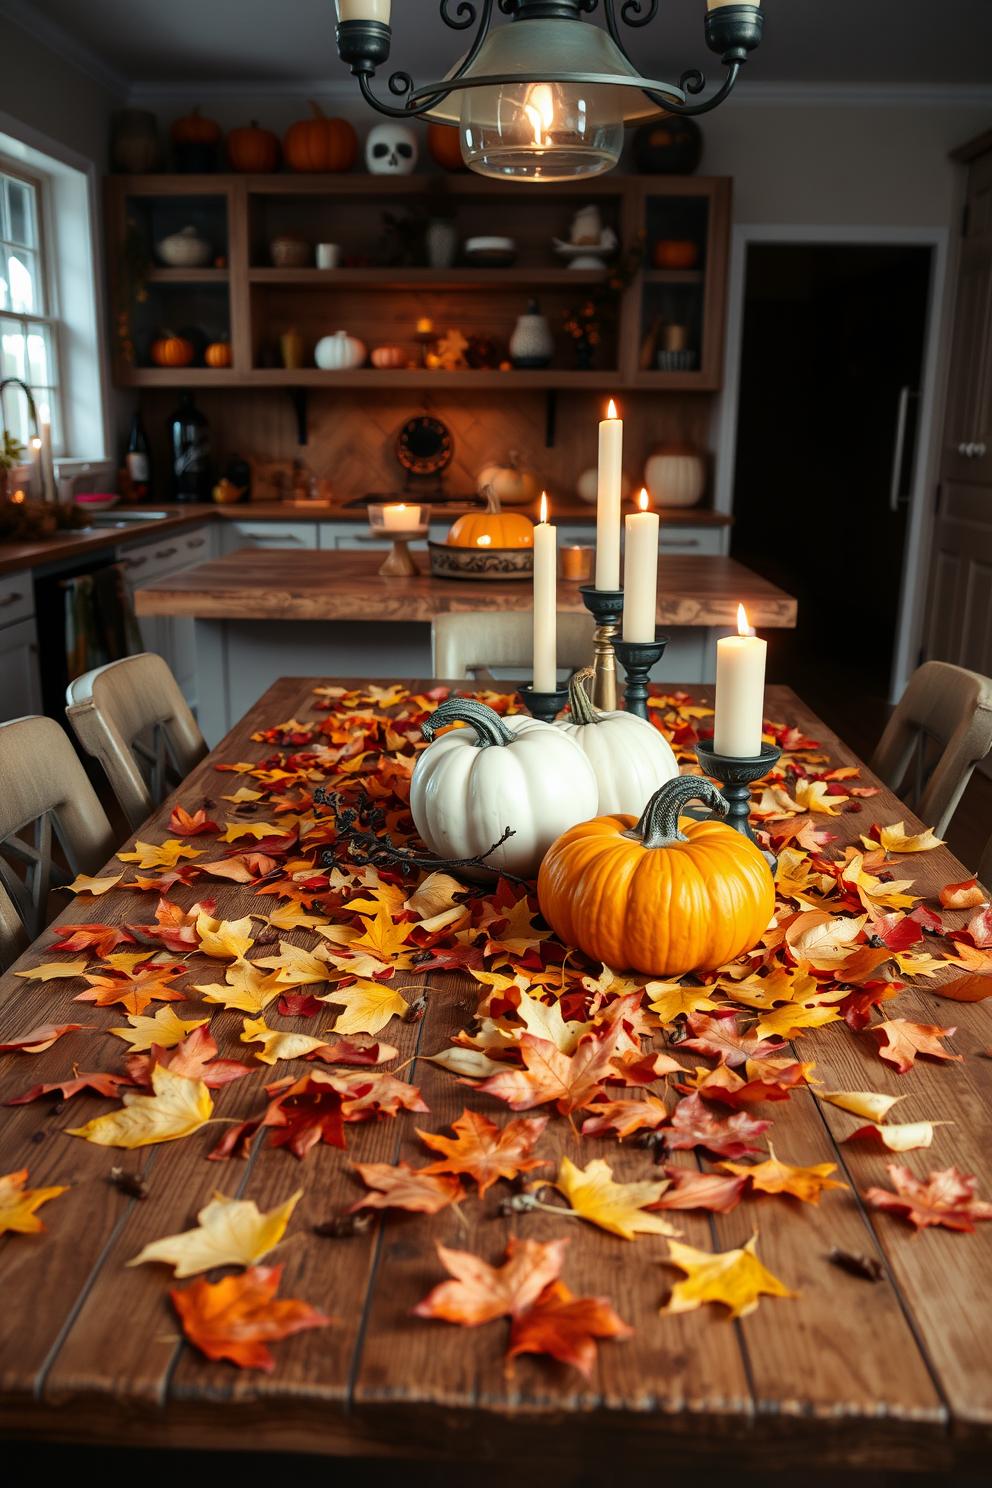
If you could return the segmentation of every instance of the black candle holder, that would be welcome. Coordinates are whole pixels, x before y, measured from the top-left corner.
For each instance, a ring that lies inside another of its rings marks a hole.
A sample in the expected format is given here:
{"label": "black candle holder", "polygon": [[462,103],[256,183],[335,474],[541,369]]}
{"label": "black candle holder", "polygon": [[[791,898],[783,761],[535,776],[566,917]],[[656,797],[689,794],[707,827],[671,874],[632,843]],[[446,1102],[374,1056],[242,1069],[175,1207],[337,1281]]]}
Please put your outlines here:
{"label": "black candle holder", "polygon": [[626,674],[624,708],[629,712],[647,721],[649,717],[647,705],[649,673],[654,665],[661,659],[670,637],[656,633],[653,642],[633,642],[621,640],[614,641],[613,648]]}
{"label": "black candle holder", "polygon": [[704,774],[720,782],[721,790],[728,803],[726,823],[746,836],[760,848],[749,821],[750,785],[764,777],[781,757],[781,750],[765,743],[759,755],[748,757],[729,757],[716,754],[707,744],[697,743],[694,750]]}
{"label": "black candle holder", "polygon": [[567,686],[551,692],[543,692],[535,691],[532,683],[519,685],[516,689],[532,716],[550,724],[567,703],[569,695]]}
{"label": "black candle holder", "polygon": [[603,711],[615,711],[617,707],[616,676],[614,649],[614,639],[619,634],[624,595],[623,590],[609,591],[596,589],[594,585],[582,585],[579,589],[583,601],[596,620],[594,667],[595,673],[592,696],[593,705]]}

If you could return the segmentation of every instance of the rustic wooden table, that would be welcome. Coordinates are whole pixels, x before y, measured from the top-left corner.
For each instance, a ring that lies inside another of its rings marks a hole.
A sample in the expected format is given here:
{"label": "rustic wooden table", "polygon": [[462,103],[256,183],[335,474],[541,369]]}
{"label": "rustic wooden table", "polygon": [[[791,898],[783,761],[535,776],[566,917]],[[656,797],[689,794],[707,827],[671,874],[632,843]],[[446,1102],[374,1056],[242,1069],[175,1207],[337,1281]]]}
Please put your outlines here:
{"label": "rustic wooden table", "polygon": [[[0,1420],[5,1435],[89,1442],[444,1457],[640,1465],[718,1464],[748,1470],[842,1466],[899,1469],[987,1468],[992,1425],[992,1224],[970,1235],[930,1229],[919,1236],[894,1216],[867,1209],[857,1195],[887,1180],[885,1154],[866,1143],[838,1145],[854,1121],[801,1089],[774,1110],[776,1152],[796,1163],[835,1162],[850,1189],[825,1192],[818,1207],[779,1197],[750,1197],[729,1215],[675,1215],[688,1245],[720,1251],[742,1243],[758,1228],[762,1261],[800,1297],[763,1300],[755,1313],[734,1324],[715,1305],[687,1315],[657,1315],[678,1273],[661,1265],[667,1242],[653,1234],[628,1243],[585,1224],[540,1213],[499,1219],[500,1188],[432,1217],[392,1212],[364,1236],[338,1242],[317,1238],[309,1227],[342,1210],[359,1192],[343,1154],[325,1145],[303,1163],[256,1141],[250,1162],[222,1167],[204,1161],[217,1132],[126,1155],[65,1136],[63,1131],[109,1109],[106,1102],[83,1094],[59,1115],[44,1103],[2,1108],[3,1170],[29,1167],[31,1185],[73,1185],[41,1213],[48,1233],[0,1238]],[[211,1363],[178,1339],[164,1267],[123,1265],[149,1241],[186,1228],[217,1187],[271,1208],[302,1186],[280,1294],[301,1297],[339,1320],[276,1345],[273,1375]],[[544,1241],[569,1236],[564,1277],[575,1294],[606,1294],[638,1332],[629,1341],[603,1344],[592,1380],[543,1358],[519,1358],[512,1380],[503,1374],[504,1323],[469,1330],[410,1318],[410,1310],[442,1276],[434,1242],[474,1251],[496,1262],[512,1232]],[[918,1173],[953,1164],[979,1176],[979,1196],[992,1198],[990,1018],[987,1004],[951,1004],[922,989],[901,993],[899,1016],[958,1026],[950,1045],[964,1063],[918,1066],[902,1078],[876,1057],[875,1040],[838,1025],[811,1032],[796,1045],[828,1089],[873,1089],[910,1097],[903,1119],[944,1118],[933,1148],[901,1159]],[[435,974],[423,1022],[387,1028],[432,1114],[348,1128],[351,1160],[424,1162],[415,1125],[444,1130],[468,1103],[502,1120],[504,1108],[415,1056],[442,1048],[476,1008],[474,985],[462,974]],[[190,809],[222,790],[214,761],[260,760],[272,749],[249,742],[252,732],[292,716],[307,718],[315,679],[285,678],[272,688],[175,795]],[[50,1019],[111,1027],[121,1012],[72,1003],[65,983],[29,984],[8,973],[0,983],[0,1036],[8,1038]],[[651,1156],[641,1147],[578,1141],[557,1117],[546,1129],[541,1155],[607,1156],[619,1181],[652,1176]],[[68,1038],[41,1055],[0,1058],[0,1100],[66,1074]],[[770,687],[766,712],[823,741],[835,764],[852,763],[852,754],[786,689]],[[134,891],[115,890],[59,916],[60,922],[148,920],[153,906]],[[838,849],[872,824],[905,819],[905,809],[885,789],[856,813],[831,819]],[[944,849],[910,858],[907,875],[925,895],[966,872]],[[216,1092],[217,1115],[234,1118],[256,1107],[271,1070],[259,1072]],[[883,1258],[885,1278],[873,1285],[827,1263],[832,1245]],[[233,918],[260,907],[251,890],[210,880],[220,916]],[[149,1177],[148,1201],[130,1200],[108,1182],[109,1169],[122,1161]],[[237,1013],[215,1010],[211,1026],[224,1054],[245,1058]],[[83,1068],[117,1065],[107,1042],[69,1035]],[[22,970],[49,958],[50,930],[17,963]],[[165,837],[169,802],[137,835],[155,841]],[[193,956],[189,982],[215,979],[216,963]],[[197,888],[171,891],[184,907],[199,896]],[[286,937],[309,945],[306,931]]]}

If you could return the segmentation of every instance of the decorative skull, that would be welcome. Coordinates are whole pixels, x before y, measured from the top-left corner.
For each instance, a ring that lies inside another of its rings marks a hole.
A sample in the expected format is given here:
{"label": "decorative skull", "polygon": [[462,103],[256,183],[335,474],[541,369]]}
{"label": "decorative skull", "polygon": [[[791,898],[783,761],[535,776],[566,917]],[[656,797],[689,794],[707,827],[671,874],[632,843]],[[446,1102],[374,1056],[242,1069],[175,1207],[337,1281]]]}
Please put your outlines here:
{"label": "decorative skull", "polygon": [[400,175],[409,174],[414,171],[419,154],[417,138],[413,131],[406,126],[395,123],[382,123],[371,129],[366,140],[365,157],[367,170],[372,174],[386,175],[391,174]]}

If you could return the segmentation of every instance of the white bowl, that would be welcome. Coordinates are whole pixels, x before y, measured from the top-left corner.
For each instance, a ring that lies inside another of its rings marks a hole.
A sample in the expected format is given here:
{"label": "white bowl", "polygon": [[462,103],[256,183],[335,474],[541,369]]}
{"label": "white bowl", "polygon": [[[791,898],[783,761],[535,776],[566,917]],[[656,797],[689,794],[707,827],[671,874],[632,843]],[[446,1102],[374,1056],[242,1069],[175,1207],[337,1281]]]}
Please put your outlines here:
{"label": "white bowl", "polygon": [[87,512],[99,512],[111,509],[120,501],[120,495],[112,493],[81,493],[75,497],[75,504]]}
{"label": "white bowl", "polygon": [[513,238],[498,236],[477,236],[466,240],[463,245],[466,258],[471,262],[480,266],[505,267],[512,265],[517,257],[517,244]]}

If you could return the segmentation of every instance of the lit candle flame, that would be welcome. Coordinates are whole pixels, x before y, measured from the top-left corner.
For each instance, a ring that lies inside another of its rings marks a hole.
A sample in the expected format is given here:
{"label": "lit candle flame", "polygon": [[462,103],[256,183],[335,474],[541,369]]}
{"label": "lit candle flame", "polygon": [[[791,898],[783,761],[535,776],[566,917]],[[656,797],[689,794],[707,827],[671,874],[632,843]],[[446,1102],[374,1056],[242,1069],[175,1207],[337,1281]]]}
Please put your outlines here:
{"label": "lit candle flame", "polygon": [[754,628],[750,626],[747,613],[742,603],[738,605],[737,620],[737,627],[739,636],[752,636],[756,634]]}
{"label": "lit candle flame", "polygon": [[546,492],[542,492],[540,506],[540,520],[542,524],[546,524],[548,520],[548,500]]}
{"label": "lit candle flame", "polygon": [[540,83],[531,88],[528,102],[523,109],[534,132],[534,144],[536,148],[544,148],[550,144],[549,134],[554,122],[554,103],[552,91],[548,84]]}
{"label": "lit candle flame", "polygon": [[607,418],[613,420],[617,419],[618,415],[615,403],[612,398],[608,403]]}
{"label": "lit candle flame", "polygon": [[35,450],[40,450],[42,442],[40,438],[41,437],[33,436],[30,439],[30,447]]}
{"label": "lit candle flame", "polygon": [[638,497],[638,504],[641,511],[647,511],[649,503],[649,497],[646,488],[642,488]]}

